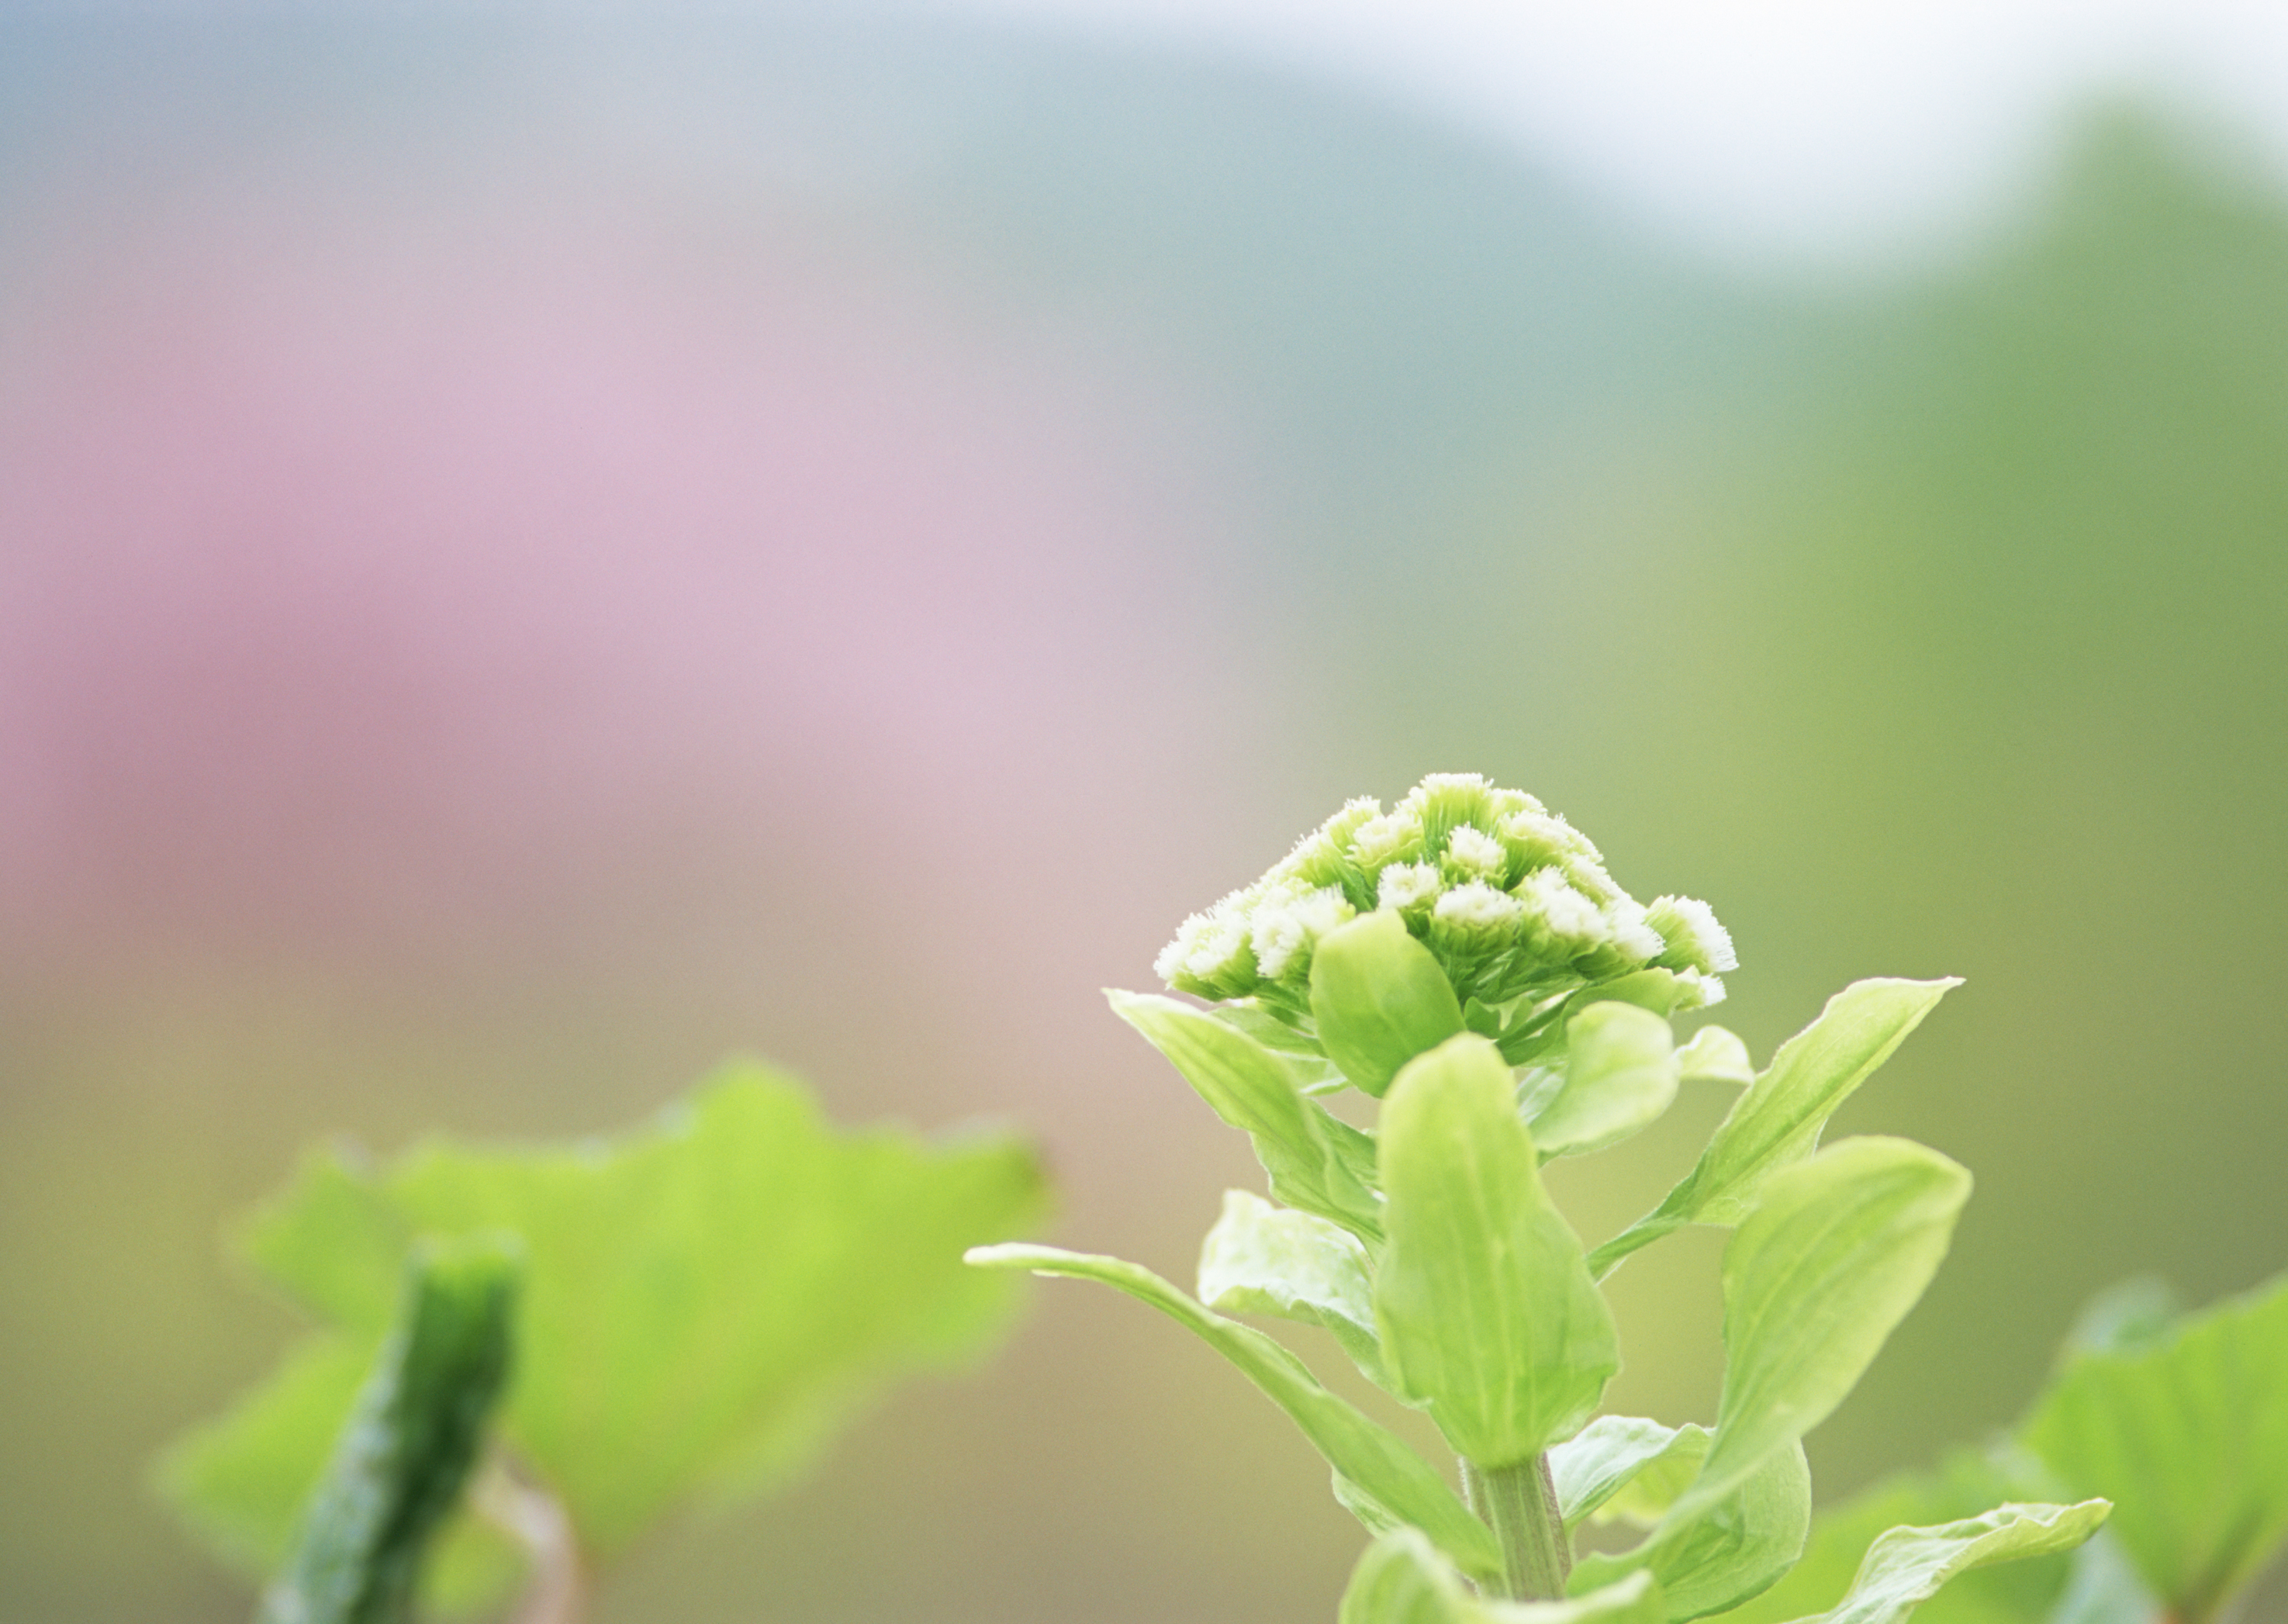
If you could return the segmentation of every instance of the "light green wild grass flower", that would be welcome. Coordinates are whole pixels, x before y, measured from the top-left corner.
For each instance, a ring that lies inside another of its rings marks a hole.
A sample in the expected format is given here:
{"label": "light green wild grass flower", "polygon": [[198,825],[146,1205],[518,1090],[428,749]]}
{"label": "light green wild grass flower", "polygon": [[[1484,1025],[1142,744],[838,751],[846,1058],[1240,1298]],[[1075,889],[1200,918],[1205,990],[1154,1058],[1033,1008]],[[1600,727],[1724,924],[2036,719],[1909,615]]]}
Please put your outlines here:
{"label": "light green wild grass flower", "polygon": [[1713,1005],[1725,996],[1721,975],[1738,967],[1730,937],[1705,902],[1673,895],[1640,905],[1611,878],[1594,844],[1530,794],[1493,786],[1480,773],[1430,774],[1386,813],[1374,798],[1352,799],[1262,877],[1186,920],[1154,965],[1169,987],[1213,1002],[1248,1000],[1308,1037],[1313,953],[1323,937],[1364,912],[1393,911],[1435,957],[1478,1030],[1513,1034],[1549,999],[1610,983],[1612,995],[1671,1013]]}

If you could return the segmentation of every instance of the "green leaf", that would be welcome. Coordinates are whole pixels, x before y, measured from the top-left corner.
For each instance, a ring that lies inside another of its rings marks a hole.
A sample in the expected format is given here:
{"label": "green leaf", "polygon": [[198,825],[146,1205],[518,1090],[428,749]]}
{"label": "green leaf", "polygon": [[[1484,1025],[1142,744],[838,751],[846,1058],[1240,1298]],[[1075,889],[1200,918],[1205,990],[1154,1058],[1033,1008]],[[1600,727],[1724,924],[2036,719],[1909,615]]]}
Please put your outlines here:
{"label": "green leaf", "polygon": [[1677,1466],[1676,1480],[1645,1525],[1656,1521],[1696,1472],[1705,1453],[1709,1433],[1696,1425],[1676,1430],[1641,1417],[1602,1416],[1593,1421],[1576,1437],[1548,1450],[1547,1457],[1560,1507],[1569,1532],[1596,1514],[1657,1464]]}
{"label": "green leaf", "polygon": [[1579,1242],[1543,1191],[1533,1138],[1515,1113],[1511,1073],[1490,1042],[1466,1034],[1410,1062],[1384,1102],[1380,1143],[1389,1240],[1376,1274],[1375,1307],[1385,1359],[1404,1393],[1426,1404],[1449,1440],[1465,1457],[1489,1470],[1527,1461],[1585,1423],[1620,1360],[1610,1312],[1585,1268]]}
{"label": "green leaf", "polygon": [[[1384,1526],[1401,1525],[1419,1529],[1467,1571],[1479,1575],[1498,1573],[1502,1559],[1491,1531],[1474,1516],[1440,1475],[1394,1436],[1322,1385],[1291,1352],[1259,1331],[1216,1314],[1143,1267],[1115,1258],[1023,1243],[973,1248],[967,1261],[980,1267],[1089,1279],[1119,1289],[1173,1319],[1208,1343],[1285,1412],[1350,1488],[1346,1505],[1362,1499],[1376,1509]],[[1361,1514],[1371,1528],[1377,1519]]]}
{"label": "green leaf", "polygon": [[1268,1176],[1271,1194],[1289,1207],[1331,1219],[1373,1245],[1382,1240],[1381,1202],[1375,1190],[1375,1142],[1303,1096],[1288,1064],[1248,1034],[1202,1010],[1165,997],[1113,991],[1107,994],[1114,1010],[1162,1052],[1224,1121],[1248,1133]]}
{"label": "green leaf", "polygon": [[2068,1551],[2083,1544],[2106,1518],[2109,1504],[2100,1498],[2071,1506],[2006,1504],[1974,1517],[1932,1527],[1897,1527],[1880,1535],[1871,1548],[1850,1589],[1837,1607],[1802,1624],[1897,1624],[1954,1576],[1976,1568]]}
{"label": "green leaf", "polygon": [[2261,1289],[2182,1320],[2162,1340],[2131,1351],[2089,1352],[2072,1358],[2019,1434],[2071,1493],[2110,1498],[2117,1505],[2111,1527],[2147,1583],[2181,1624],[2199,1624],[2220,1616],[2288,1540],[2288,1275]]}
{"label": "green leaf", "polygon": [[1299,1028],[1252,996],[1212,1004],[1204,1012],[1246,1034],[1286,1062],[1291,1075],[1305,1094],[1339,1091],[1350,1085],[1341,1072],[1324,1054],[1313,1034]]}
{"label": "green leaf", "polygon": [[1687,1224],[1736,1224],[1747,1216],[1767,1180],[1812,1153],[1831,1113],[1889,1057],[1958,978],[1923,981],[1879,978],[1859,981],[1832,997],[1814,1024],[1781,1046],[1769,1067],[1736,1100],[1691,1173],[1651,1213],[1592,1254],[1592,1270],[1601,1279],[1633,1252]]}
{"label": "green leaf", "polygon": [[1566,1058],[1560,1085],[1528,1113],[1529,1127],[1542,1160],[1596,1152],[1623,1142],[1660,1117],[1674,1099],[1680,1073],[1669,1024],[1661,1017],[1631,1003],[1599,1001],[1577,1010],[1569,1020]]}
{"label": "green leaf", "polygon": [[363,1382],[317,1490],[302,1514],[293,1549],[266,1595],[259,1616],[263,1624],[409,1624],[418,1580],[433,1536],[458,1505],[510,1368],[512,1313],[523,1268],[518,1247],[504,1237],[480,1237],[418,1247],[407,1265],[403,1308],[371,1374]]}
{"label": "green leaf", "polygon": [[1646,1568],[1659,1580],[1668,1620],[1688,1620],[1736,1608],[1777,1581],[1797,1560],[1804,1548],[1810,1523],[1811,1487],[1808,1467],[1799,1445],[1791,1444],[1771,1452],[1745,1477],[1712,1501],[1680,1499],[1641,1545],[1622,1556],[1590,1555],[1576,1565],[1569,1588],[1577,1594],[1610,1583],[1625,1573]]}
{"label": "green leaf", "polygon": [[1462,1012],[1450,982],[1435,955],[1410,934],[1398,912],[1382,910],[1361,915],[1323,937],[1315,948],[1308,978],[1313,1017],[1327,1055],[1360,1090],[1379,1098],[1405,1063],[1464,1030]]}
{"label": "green leaf", "polygon": [[[258,1267],[359,1343],[371,1324],[386,1237],[504,1231],[522,1240],[528,1269],[518,1320],[520,1357],[500,1424],[520,1460],[564,1505],[589,1557],[608,1560],[680,1501],[758,1491],[795,1472],[885,1384],[909,1373],[965,1364],[996,1339],[1015,1303],[1012,1286],[960,1268],[965,1246],[1022,1232],[1038,1221],[1045,1194],[1035,1157],[1014,1140],[981,1137],[936,1147],[902,1131],[836,1132],[798,1085],[755,1066],[735,1066],[696,1092],[689,1104],[618,1140],[559,1149],[490,1150],[434,1142],[381,1172],[330,1159],[313,1164],[250,1227],[244,1246]],[[327,1414],[312,1370],[295,1363],[263,1394],[184,1447],[168,1470],[193,1519],[242,1549],[280,1537],[274,1509],[308,1482],[348,1404],[343,1391]]]}
{"label": "green leaf", "polygon": [[1486,1601],[1470,1591],[1457,1573],[1423,1537],[1410,1530],[1400,1530],[1378,1538],[1362,1557],[1347,1588],[1339,1615],[1339,1624],[1663,1624],[1664,1615],[1657,1584],[1648,1573],[1636,1572],[1593,1594],[1545,1602]]}
{"label": "green leaf", "polygon": [[1755,1080],[1752,1063],[1744,1042],[1724,1027],[1710,1025],[1700,1027],[1676,1052],[1680,1078],[1687,1081],[1709,1081],[1749,1085]]}
{"label": "green leaf", "polygon": [[[1840,1602],[1878,1537],[1893,1527],[1950,1523],[1982,1513],[1998,1501],[2019,1500],[2028,1492],[2023,1470],[2006,1457],[1966,1449],[1950,1454],[1934,1470],[1896,1475],[1819,1514],[1804,1556],[1778,1584],[1725,1617],[1722,1624],[1778,1624],[1830,1610]],[[2061,1553],[1972,1572],[1952,1581],[1919,1612],[1923,1624],[2052,1624],[2076,1558]]]}
{"label": "green leaf", "polygon": [[1245,1191],[1227,1191],[1221,1216],[1204,1240],[1198,1272],[1198,1297],[1209,1307],[1226,1313],[1257,1312],[1318,1326],[1329,1331],[1358,1367],[1378,1385],[1390,1386],[1381,1357],[1373,1317],[1369,1258],[1362,1244],[1348,1232],[1315,1216],[1279,1208]]}
{"label": "green leaf", "polygon": [[1620,1522],[1643,1529],[1654,1528],[1664,1518],[1698,1476],[1712,1440],[1712,1434],[1704,1427],[1688,1422],[1680,1427],[1669,1446],[1637,1471],[1592,1517],[1597,1523]]}
{"label": "green leaf", "polygon": [[1938,1153],[1905,1140],[1865,1137],[1846,1140],[1768,1180],[1762,1203],[1728,1243],[1723,1263],[1727,1369],[1713,1442],[1702,1472],[1678,1509],[1723,1495],[1775,1451],[1798,1439],[1825,1418],[1850,1390],[1896,1324],[1919,1298],[1943,1255],[1972,1183],[1966,1171]]}

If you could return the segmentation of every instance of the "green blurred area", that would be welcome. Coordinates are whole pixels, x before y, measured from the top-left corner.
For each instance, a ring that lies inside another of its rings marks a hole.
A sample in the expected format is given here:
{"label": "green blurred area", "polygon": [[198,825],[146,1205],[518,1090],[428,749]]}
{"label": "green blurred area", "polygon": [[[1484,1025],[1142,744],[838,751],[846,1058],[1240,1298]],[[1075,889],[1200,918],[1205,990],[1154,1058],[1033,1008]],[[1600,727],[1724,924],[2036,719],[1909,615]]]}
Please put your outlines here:
{"label": "green blurred area", "polygon": [[[148,1454],[264,1367],[289,1324],[220,1263],[221,1223],[282,1177],[297,1145],[338,1128],[392,1148],[424,1128],[565,1135],[634,1117],[728,1052],[763,1046],[812,1073],[838,1119],[996,1113],[1039,1124],[1067,1188],[1066,1243],[1129,1253],[1180,1279],[1221,1184],[1253,1181],[1245,1160],[1093,1002],[1092,975],[1142,986],[1164,931],[1354,793],[1396,794],[1426,770],[1478,770],[1531,789],[1595,836],[1630,891],[1705,895],[1735,932],[1744,965],[1722,1018],[1762,1057],[1847,980],[1878,973],[1968,979],[1838,1123],[1926,1139],[1979,1178],[1950,1263],[1855,1396],[1808,1444],[1823,1500],[2015,1416],[2083,1298],[2126,1273],[2158,1271],[2198,1303],[2288,1265],[2288,1130],[2267,929],[2288,901],[2288,200],[2154,115],[2100,107],[2067,131],[2053,176],[1975,248],[1880,281],[1791,286],[1708,269],[1500,152],[1335,94],[1231,68],[1003,40],[964,44],[965,122],[932,166],[840,202],[986,321],[1110,331],[1251,425],[1251,543],[1188,589],[1259,638],[1276,691],[1222,696],[1205,719],[1249,761],[1244,817],[1135,859],[1150,882],[1108,901],[1126,959],[981,1000],[958,970],[834,1021],[773,1010],[773,985],[720,974],[721,935],[653,927],[625,954],[568,945],[541,919],[520,963],[470,973],[449,955],[385,976],[295,955],[161,952],[50,961],[18,939],[0,1018],[0,1620],[233,1619],[246,1598],[199,1561],[141,1486]],[[602,1620],[1327,1619],[1359,1538],[1276,1417],[1200,1351],[1124,1303],[1044,1287],[1014,1349],[987,1375],[905,1394],[787,1501],[677,1531],[607,1590]],[[1716,1236],[1688,1234],[1632,1263],[1614,1284],[1629,1361],[1610,1406],[1682,1422],[1713,1411]],[[1593,1240],[1649,1206],[1722,1103],[1695,1096],[1659,1133],[1552,1181]],[[886,72],[871,106],[949,93]],[[870,85],[865,51],[842,45],[831,71]],[[2276,1585],[2250,1620],[2288,1618]]]}

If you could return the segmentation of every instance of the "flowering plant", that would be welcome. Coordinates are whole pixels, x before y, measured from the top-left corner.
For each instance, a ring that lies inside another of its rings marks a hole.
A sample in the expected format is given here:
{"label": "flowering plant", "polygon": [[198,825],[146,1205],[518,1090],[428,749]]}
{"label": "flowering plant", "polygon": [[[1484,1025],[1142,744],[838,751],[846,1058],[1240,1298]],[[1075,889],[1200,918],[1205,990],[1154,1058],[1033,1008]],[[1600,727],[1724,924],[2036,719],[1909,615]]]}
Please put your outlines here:
{"label": "flowering plant", "polygon": [[[1734,947],[1707,905],[1673,895],[1641,906],[1611,880],[1594,845],[1530,796],[1453,773],[1428,778],[1387,813],[1369,799],[1349,803],[1259,880],[1186,921],[1156,964],[1169,987],[1204,1002],[1114,992],[1111,1003],[1258,1152],[1271,1199],[1235,1190],[1204,1242],[1195,1296],[1128,1262],[1026,1244],[974,1248],[973,1264],[1097,1279],[1143,1300],[1202,1335],[1282,1407],[1333,1468],[1334,1494],[1374,1535],[1344,1598],[1341,1624],[1667,1624],[1734,1609],[1776,1584],[1804,1551],[1812,1501],[1801,1438],[1837,1406],[1932,1278],[1971,1185],[1966,1171],[1924,1145],[1881,1137],[1818,1145],[1826,1121],[1955,983],[1873,979],[1849,986],[1759,1073],[1736,1036],[1706,1025],[1679,1046],[1670,1018],[1720,1002]],[[1732,1229],[1723,1264],[1726,1383],[1712,1427],[1598,1414],[1621,1353],[1600,1282],[1634,1251],[1690,1223]],[[1890,1624],[1963,1571],[2081,1545],[2110,1509],[2097,1498],[2070,1505],[2007,1501],[1965,1519],[1892,1529],[1877,1540],[1831,1624]],[[1593,1249],[1585,1247],[1543,1186],[1543,1163],[1612,1147],[1656,1121],[1694,1078],[1744,1088],[1695,1166],[1653,1212]],[[1459,1494],[1442,1473],[1235,1312],[1323,1327],[1375,1385],[1428,1415],[1459,1457]],[[1576,1555],[1576,1534],[1592,1520],[1632,1524],[1642,1535],[1624,1550]],[[1320,1102],[1346,1087],[1380,1101],[1374,1129],[1353,1127]]]}

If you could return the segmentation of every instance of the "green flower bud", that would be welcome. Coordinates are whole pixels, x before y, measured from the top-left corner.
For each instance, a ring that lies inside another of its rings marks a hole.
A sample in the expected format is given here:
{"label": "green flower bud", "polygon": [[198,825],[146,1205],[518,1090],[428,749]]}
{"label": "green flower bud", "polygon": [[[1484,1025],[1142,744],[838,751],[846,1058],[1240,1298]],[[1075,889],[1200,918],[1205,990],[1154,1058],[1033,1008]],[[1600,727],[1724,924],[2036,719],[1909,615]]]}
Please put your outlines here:
{"label": "green flower bud", "polygon": [[1656,899],[1647,911],[1648,921],[1665,940],[1665,950],[1656,962],[1670,968],[1696,970],[1704,974],[1736,970],[1739,966],[1731,937],[1705,902],[1687,897],[1665,896]]}
{"label": "green flower bud", "polygon": [[1437,868],[1426,863],[1394,863],[1381,870],[1378,884],[1378,907],[1383,909],[1403,913],[1411,918],[1425,919],[1444,892],[1444,883]]}
{"label": "green flower bud", "polygon": [[1428,776],[1387,813],[1368,797],[1351,800],[1258,881],[1185,922],[1155,965],[1171,987],[1213,1002],[1257,997],[1307,1050],[1326,1050],[1310,1007],[1313,959],[1319,942],[1362,914],[1394,914],[1445,978],[1458,1002],[1531,1010],[1551,1000],[1633,977],[1656,975],[1680,1010],[1707,1006],[1724,997],[1720,973],[1737,967],[1729,938],[1704,902],[1672,896],[1641,906],[1612,880],[1594,844],[1529,795],[1493,786],[1479,774]]}
{"label": "green flower bud", "polygon": [[1299,983],[1307,976],[1312,948],[1319,938],[1355,916],[1356,910],[1336,885],[1307,890],[1291,881],[1267,886],[1253,909],[1249,936],[1258,972],[1263,979]]}
{"label": "green flower bud", "polygon": [[1256,963],[1250,941],[1250,927],[1244,910],[1250,894],[1241,891],[1227,897],[1205,913],[1189,915],[1155,962],[1155,972],[1170,986],[1214,1002],[1245,995],[1257,980]]}
{"label": "green flower bud", "polygon": [[1359,825],[1353,836],[1353,856],[1363,870],[1375,871],[1394,862],[1411,862],[1420,858],[1427,848],[1424,829],[1418,817],[1402,809],[1391,813],[1377,816]]}
{"label": "green flower bud", "polygon": [[1474,826],[1490,832],[1499,816],[1494,790],[1482,775],[1474,773],[1429,774],[1402,802],[1397,812],[1412,814],[1420,823],[1431,850],[1442,849],[1450,833],[1461,826]]}
{"label": "green flower bud", "polygon": [[1503,843],[1495,836],[1470,824],[1453,828],[1449,836],[1442,866],[1447,875],[1458,884],[1476,879],[1498,889],[1506,888],[1512,856]]}

